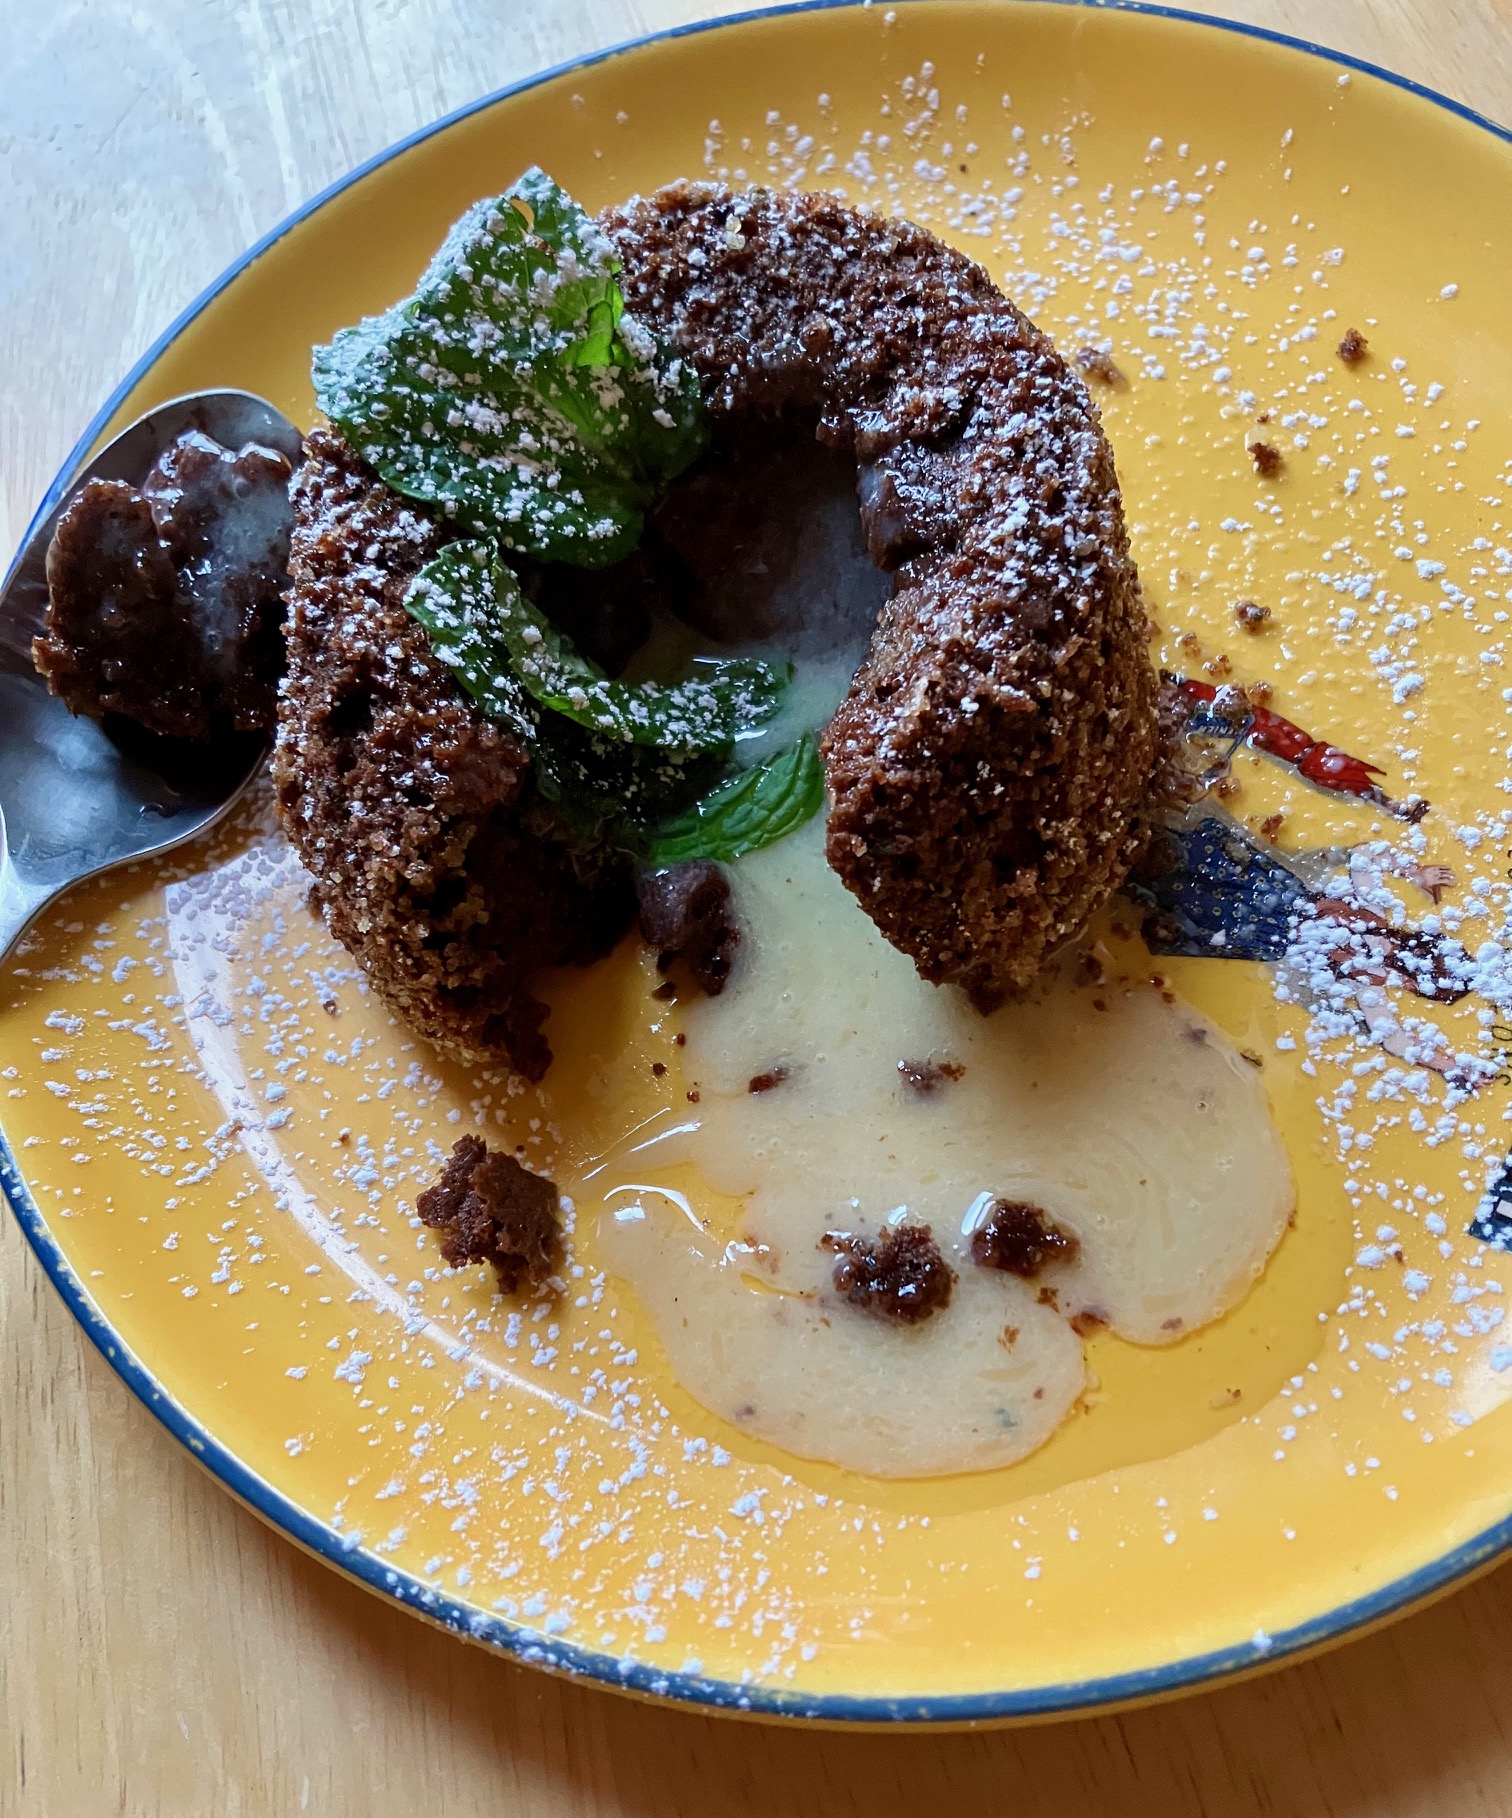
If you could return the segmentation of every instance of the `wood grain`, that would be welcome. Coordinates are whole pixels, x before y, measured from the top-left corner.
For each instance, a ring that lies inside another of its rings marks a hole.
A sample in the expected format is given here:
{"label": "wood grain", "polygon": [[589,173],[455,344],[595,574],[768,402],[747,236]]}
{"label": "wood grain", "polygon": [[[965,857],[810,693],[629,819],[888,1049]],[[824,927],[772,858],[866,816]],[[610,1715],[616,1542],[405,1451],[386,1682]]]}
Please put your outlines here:
{"label": "wood grain", "polygon": [[[123,1389],[71,1322],[8,1218],[0,1223],[0,1818],[238,1818],[244,1814],[517,1814],[521,1818],[835,1818],[947,1812],[958,1818],[1117,1813],[1126,1818],[1255,1812],[1360,1818],[1504,1818],[1512,1811],[1512,1568],[1323,1661],[1150,1711],[1041,1729],[942,1737],[878,1737],[776,1731],[633,1705],[514,1668],[425,1628],[307,1559],[231,1502]],[[391,140],[487,90],[622,38],[736,8],[685,0],[6,0],[0,78],[0,369],[0,554],[8,556],[44,486],[101,397],[173,315],[237,253],[298,202]],[[1227,0],[1222,11],[1378,60],[1503,120],[1512,119],[1512,0]]]}

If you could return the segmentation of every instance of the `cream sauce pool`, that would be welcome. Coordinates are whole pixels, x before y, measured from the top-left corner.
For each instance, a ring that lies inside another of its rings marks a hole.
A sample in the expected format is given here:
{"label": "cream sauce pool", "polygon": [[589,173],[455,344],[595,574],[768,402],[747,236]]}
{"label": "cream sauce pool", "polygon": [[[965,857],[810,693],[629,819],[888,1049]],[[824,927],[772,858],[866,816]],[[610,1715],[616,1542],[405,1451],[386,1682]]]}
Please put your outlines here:
{"label": "cream sauce pool", "polygon": [[[1086,1380],[1079,1327],[1094,1319],[1135,1344],[1163,1345],[1220,1316],[1246,1292],[1283,1233],[1295,1199],[1290,1166],[1258,1075],[1212,1022],[1149,984],[1089,984],[1069,960],[1032,1000],[981,1018],[956,989],[931,986],[884,939],[824,862],[822,821],[730,868],[744,942],[727,991],[691,1004],[684,1017],[686,1077],[699,1094],[695,1116],[638,1152],[645,1169],[690,1162],[710,1188],[744,1201],[739,1239],[718,1239],[683,1196],[619,1186],[598,1214],[606,1262],[635,1287],[687,1392],[744,1431],[796,1453],[883,1477],[934,1475],[1002,1467],[1039,1447],[1076,1403]],[[911,1328],[856,1309],[835,1294],[826,1231],[872,1235],[899,1221],[928,1225],[959,1280],[949,1307]],[[1075,1259],[1049,1264],[1032,1283],[973,1263],[970,1235],[992,1198],[1030,1201],[1079,1241]]]}

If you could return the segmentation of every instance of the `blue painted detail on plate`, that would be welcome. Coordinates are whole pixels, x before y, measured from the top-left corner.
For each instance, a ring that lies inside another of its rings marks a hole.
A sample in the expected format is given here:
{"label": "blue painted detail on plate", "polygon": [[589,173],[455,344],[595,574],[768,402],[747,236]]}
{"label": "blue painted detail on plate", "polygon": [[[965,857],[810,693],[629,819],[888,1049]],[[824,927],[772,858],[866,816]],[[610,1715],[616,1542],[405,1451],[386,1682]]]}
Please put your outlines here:
{"label": "blue painted detail on plate", "polygon": [[1503,1250],[1512,1250],[1512,1159],[1508,1160],[1501,1173],[1488,1189],[1467,1229],[1468,1234],[1493,1247]]}
{"label": "blue painted detail on plate", "polygon": [[[1274,1663],[1387,1617],[1451,1585],[1512,1547],[1512,1517],[1416,1571],[1294,1628],[1145,1670],[1030,1690],[933,1697],[862,1698],[843,1695],[807,1697],[784,1690],[661,1671],[643,1662],[578,1648],[463,1604],[385,1563],[311,1516],[240,1462],[166,1393],[100,1314],[55,1242],[0,1131],[0,1188],[51,1282],[95,1345],[134,1394],[222,1483],[258,1514],[334,1567],[450,1629],[545,1669],[695,1706],[840,1724],[958,1724],[1058,1714],[1129,1702],[1200,1686],[1266,1662]],[[19,547],[60,500],[115,411],[187,325],[234,279],[286,233],[360,178],[448,127],[513,95],[653,42],[724,29],[755,19],[855,6],[859,0],[801,0],[652,35],[546,71],[468,104],[372,157],[295,211],[233,264],[184,311],[142,356],[98,411],[48,489]],[[1512,144],[1512,133],[1460,103],[1365,61],[1285,34],[1136,0],[1043,0],[1050,3],[1165,18],[1274,43],[1386,81]]]}
{"label": "blue painted detail on plate", "polygon": [[1159,872],[1146,870],[1127,883],[1128,893],[1156,908],[1164,924],[1145,930],[1152,951],[1172,956],[1280,961],[1294,939],[1298,918],[1312,913],[1313,897],[1294,872],[1247,837],[1234,823],[1209,816],[1193,827],[1168,829],[1157,842],[1157,853],[1169,842],[1171,863]]}

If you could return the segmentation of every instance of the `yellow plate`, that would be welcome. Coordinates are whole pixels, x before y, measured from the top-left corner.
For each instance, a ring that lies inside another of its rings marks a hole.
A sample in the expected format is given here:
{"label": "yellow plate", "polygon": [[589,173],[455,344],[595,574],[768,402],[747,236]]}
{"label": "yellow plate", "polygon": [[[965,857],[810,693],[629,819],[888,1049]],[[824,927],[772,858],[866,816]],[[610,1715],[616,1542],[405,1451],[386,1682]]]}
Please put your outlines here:
{"label": "yellow plate", "polygon": [[[382,1013],[305,908],[261,801],[171,865],[135,868],[77,890],[47,919],[0,987],[6,1191],[58,1288],[126,1381],[232,1490],[293,1538],[384,1594],[521,1658],[655,1696],[834,1721],[963,1721],[1058,1712],[1151,1696],[1278,1660],[1399,1610],[1488,1562],[1512,1537],[1512,1350],[1498,1347],[1504,1257],[1466,1234],[1506,1146],[1506,1074],[1462,1105],[1446,1136],[1437,1084],[1424,1131],[1354,1046],[1307,1047],[1305,1014],[1277,1000],[1262,964],[1181,960],[1175,987],[1259,1055],[1299,1178],[1298,1219],[1254,1292],[1219,1324],[1159,1352],[1092,1339],[1097,1392],[1038,1455],[1004,1472],[919,1483],[869,1481],[751,1444],[678,1391],[627,1292],[596,1276],[585,1218],[573,1297],[549,1322],[510,1322],[480,1271],[443,1276],[410,1202],[461,1126],[519,1131],[570,1186],[631,1111],[603,1082],[636,1071],[648,1110],[678,1086],[670,1023],[648,1025],[641,964],[630,949],[554,991],[558,1065],[538,1094],[444,1064]],[[1129,384],[1101,394],[1167,664],[1230,655],[1236,677],[1273,681],[1275,707],[1431,798],[1425,857],[1453,865],[1469,948],[1496,935],[1506,907],[1503,660],[1512,349],[1506,331],[1512,150],[1495,128],[1386,76],[1303,47],[1150,11],[880,3],[772,14],[648,42],[483,103],[387,154],[289,221],[194,306],[120,390],[91,441],[169,395],[220,384],[256,390],[308,422],[310,345],[405,292],[457,213],[538,161],[591,207],[687,173],[826,187],[909,213],[978,256],[1067,351],[1106,337]],[[1401,828],[1253,758],[1228,809],[1252,823],[1285,806],[1284,846],[1363,841]],[[1482,995],[1444,1016],[1486,1053],[1512,1034]],[[1262,485],[1245,450],[1263,413],[1286,470]],[[1272,606],[1272,627],[1252,638],[1231,617],[1241,596]],[[1368,334],[1371,359],[1346,368],[1333,346],[1348,325]]]}

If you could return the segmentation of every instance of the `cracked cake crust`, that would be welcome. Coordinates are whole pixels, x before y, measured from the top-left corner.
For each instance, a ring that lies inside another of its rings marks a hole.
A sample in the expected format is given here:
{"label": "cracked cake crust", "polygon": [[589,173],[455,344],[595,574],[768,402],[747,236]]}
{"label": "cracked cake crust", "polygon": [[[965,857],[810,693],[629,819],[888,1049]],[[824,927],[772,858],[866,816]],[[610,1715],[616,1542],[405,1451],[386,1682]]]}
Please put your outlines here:
{"label": "cracked cake crust", "polygon": [[818,439],[854,455],[870,552],[897,577],[865,661],[822,741],[831,806],[827,858],[891,943],[910,955],[927,980],[961,983],[984,1009],[1031,983],[1044,961],[1120,882],[1145,839],[1159,753],[1155,673],[1110,450],[1085,385],[980,268],[915,225],[850,207],[832,197],[679,183],[600,217],[622,255],[628,308],[672,340],[698,370],[718,433],[755,418],[810,422]]}
{"label": "cracked cake crust", "polygon": [[281,696],[273,769],[282,823],[314,879],[313,895],[335,937],[352,952],[387,1003],[429,1039],[465,1062],[507,1061],[524,1076],[540,1079],[551,1059],[541,1027],[547,1013],[530,984],[541,967],[585,962],[608,950],[633,920],[635,905],[630,861],[616,852],[577,850],[560,837],[535,795],[528,755],[507,730],[479,714],[431,651],[426,634],[403,608],[408,582],[450,534],[382,483],[337,433],[313,431],[295,486],[287,677]]}

